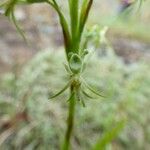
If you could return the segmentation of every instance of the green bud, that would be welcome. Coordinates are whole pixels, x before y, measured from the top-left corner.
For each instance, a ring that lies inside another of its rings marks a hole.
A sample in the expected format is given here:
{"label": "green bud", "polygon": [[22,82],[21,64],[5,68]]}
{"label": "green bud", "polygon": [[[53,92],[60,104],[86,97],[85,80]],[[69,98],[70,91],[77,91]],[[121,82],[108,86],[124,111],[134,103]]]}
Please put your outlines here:
{"label": "green bud", "polygon": [[82,68],[82,61],[80,57],[78,56],[80,55],[74,54],[73,54],[70,59],[69,61],[69,65],[72,72],[76,74],[80,72]]}

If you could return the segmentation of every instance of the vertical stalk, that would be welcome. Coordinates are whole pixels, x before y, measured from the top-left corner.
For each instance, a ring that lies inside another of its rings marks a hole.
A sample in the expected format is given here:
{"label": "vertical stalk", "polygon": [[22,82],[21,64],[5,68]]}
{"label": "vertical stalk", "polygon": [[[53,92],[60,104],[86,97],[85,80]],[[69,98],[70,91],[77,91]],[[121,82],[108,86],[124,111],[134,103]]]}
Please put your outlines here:
{"label": "vertical stalk", "polygon": [[62,150],[69,150],[70,148],[70,142],[73,129],[74,123],[75,106],[76,105],[75,100],[75,96],[74,87],[75,86],[71,85],[70,90],[70,95],[69,104],[69,108],[67,122],[67,130],[66,132],[64,141]]}
{"label": "vertical stalk", "polygon": [[71,32],[72,40],[72,44],[71,42],[72,47],[71,47],[73,52],[78,52],[79,46],[78,35],[79,19],[79,0],[68,0],[69,2],[70,15],[70,19],[71,23],[70,22],[71,28]]}
{"label": "vertical stalk", "polygon": [[[81,14],[79,14],[79,0],[68,0],[69,4],[70,11],[71,27],[71,39],[69,45],[69,47],[66,47],[66,49],[70,49],[71,47],[71,51],[77,53],[79,52],[79,48],[81,43],[81,37],[85,24],[87,20],[88,16],[93,0],[84,0],[87,2],[85,3],[84,1],[82,8]],[[75,111],[76,102],[75,89],[74,84],[71,84],[70,87],[70,93],[69,106],[68,110],[67,127],[67,131],[66,129],[65,137],[63,145],[62,150],[68,150],[70,149],[70,145],[71,137],[74,125],[74,121]],[[68,53],[67,56],[68,58]]]}
{"label": "vertical stalk", "polygon": [[[76,102],[75,89],[75,85],[72,83],[70,86],[70,94],[69,105],[68,112],[67,125],[67,129],[65,135],[65,137],[63,145],[62,150],[68,150],[70,149],[71,137],[74,125],[75,111]],[[78,47],[80,46],[80,42],[76,43],[77,42],[72,41],[71,46],[72,47],[76,48],[75,47],[74,45],[76,45]]]}

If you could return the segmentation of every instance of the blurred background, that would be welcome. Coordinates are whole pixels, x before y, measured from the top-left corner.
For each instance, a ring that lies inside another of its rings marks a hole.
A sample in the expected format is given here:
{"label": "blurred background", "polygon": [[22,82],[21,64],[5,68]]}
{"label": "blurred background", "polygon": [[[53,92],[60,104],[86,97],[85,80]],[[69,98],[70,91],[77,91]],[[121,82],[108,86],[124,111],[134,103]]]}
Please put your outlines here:
{"label": "blurred background", "polygon": [[[89,41],[87,47],[91,52],[88,60],[89,62],[86,70],[83,75],[89,83],[108,97],[94,100],[87,99],[85,109],[79,103],[77,108],[75,128],[72,143],[72,150],[87,150],[94,145],[97,140],[110,130],[122,120],[126,120],[125,126],[120,132],[118,136],[109,143],[107,145],[106,149],[111,150],[150,150],[150,116],[149,112],[150,104],[150,1],[146,0],[139,10],[137,5],[130,10],[124,10],[124,6],[120,0],[95,0],[83,38],[88,38]],[[0,14],[0,150],[59,150],[64,134],[66,126],[67,104],[67,92],[53,101],[48,99],[48,94],[53,94],[63,87],[67,80],[67,74],[64,68],[65,56],[63,49],[63,40],[58,18],[54,10],[45,4],[36,4],[34,5],[17,7],[15,14],[18,21],[26,36],[28,44],[22,39],[11,22],[4,16]],[[67,7],[66,2],[60,2],[65,13],[67,14]]]}

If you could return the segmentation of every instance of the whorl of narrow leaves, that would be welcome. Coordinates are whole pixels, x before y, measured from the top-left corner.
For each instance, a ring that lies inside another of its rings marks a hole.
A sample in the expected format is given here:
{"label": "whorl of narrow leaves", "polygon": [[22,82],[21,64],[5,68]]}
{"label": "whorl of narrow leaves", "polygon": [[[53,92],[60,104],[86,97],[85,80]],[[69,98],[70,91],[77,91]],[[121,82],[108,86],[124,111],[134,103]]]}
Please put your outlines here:
{"label": "whorl of narrow leaves", "polygon": [[[75,95],[75,100],[79,102],[85,107],[85,103],[84,100],[89,99],[96,99],[96,97],[105,97],[96,90],[85,81],[82,77],[82,73],[84,69],[84,62],[83,64],[86,54],[87,56],[88,52],[89,51],[85,50],[80,54],[82,55],[79,55],[75,53],[70,53],[69,56],[69,65],[67,65],[65,64],[66,71],[69,73],[70,81],[58,92],[52,96],[50,95],[49,97],[50,99],[55,98],[66,91],[66,90],[70,88],[71,84],[72,85],[74,89],[73,91]],[[94,95],[96,96],[93,96]]]}

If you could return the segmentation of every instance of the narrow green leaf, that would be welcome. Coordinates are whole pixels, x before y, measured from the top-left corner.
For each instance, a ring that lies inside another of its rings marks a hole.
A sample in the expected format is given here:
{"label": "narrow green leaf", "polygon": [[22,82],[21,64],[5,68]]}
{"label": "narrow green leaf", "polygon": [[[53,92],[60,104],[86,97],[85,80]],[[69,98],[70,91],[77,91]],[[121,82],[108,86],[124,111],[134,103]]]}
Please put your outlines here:
{"label": "narrow green leaf", "polygon": [[67,90],[67,87],[68,89],[70,85],[70,81],[68,84],[57,93],[54,95],[49,97],[49,99],[51,99],[55,98],[61,94],[66,90]]}
{"label": "narrow green leaf", "polygon": [[125,125],[125,121],[122,121],[120,122],[116,125],[117,126],[111,129],[112,130],[105,132],[107,133],[103,133],[105,134],[100,138],[92,149],[93,150],[105,150],[107,145],[111,143],[112,140],[115,139],[124,127]]}
{"label": "narrow green leaf", "polygon": [[73,40],[76,40],[76,36],[78,25],[78,12],[79,0],[69,0],[70,13],[71,25],[72,36]]}
{"label": "narrow green leaf", "polygon": [[98,92],[89,85],[84,81],[85,82],[83,82],[86,88],[96,95],[100,97],[106,97],[103,95],[99,94],[99,92]]}
{"label": "narrow green leaf", "polygon": [[82,6],[80,15],[79,24],[79,37],[81,38],[82,33],[86,22],[89,14],[89,12],[91,8],[93,1],[94,0],[84,0]]}
{"label": "narrow green leaf", "polygon": [[86,91],[82,90],[83,96],[84,94],[87,98],[94,99],[93,97],[89,95]]}
{"label": "narrow green leaf", "polygon": [[64,41],[65,45],[66,53],[69,53],[70,48],[71,38],[69,30],[68,24],[63,14],[64,13],[62,13],[60,8],[55,0],[51,0],[54,2],[52,3],[51,1],[47,0],[47,3],[51,5],[56,11],[58,14],[59,18],[63,33]]}
{"label": "narrow green leaf", "polygon": [[5,2],[3,5],[0,5],[6,8],[4,8],[5,10],[5,16],[6,16],[12,21],[16,28],[16,29],[20,35],[21,35],[24,40],[24,41],[28,42],[27,41],[23,32],[19,26],[16,19],[14,14],[15,8],[16,4],[17,6],[18,0],[13,0]]}
{"label": "narrow green leaf", "polygon": [[22,37],[27,44],[27,41],[25,35],[23,31],[19,26],[16,20],[14,13],[14,11],[11,12],[11,17],[14,24],[18,32]]}

